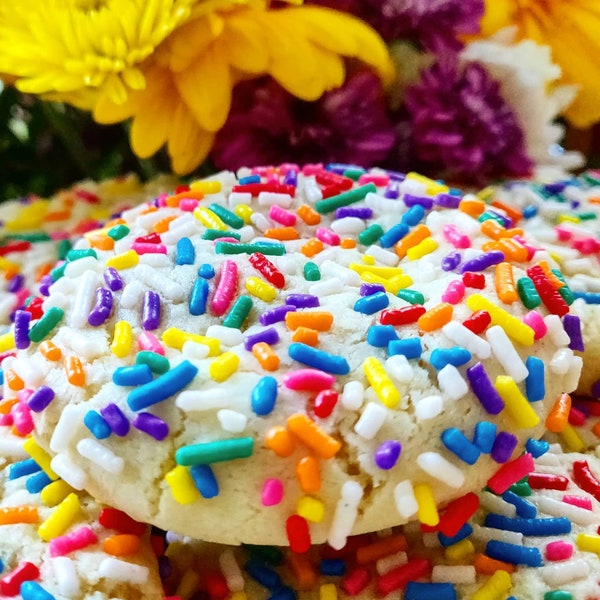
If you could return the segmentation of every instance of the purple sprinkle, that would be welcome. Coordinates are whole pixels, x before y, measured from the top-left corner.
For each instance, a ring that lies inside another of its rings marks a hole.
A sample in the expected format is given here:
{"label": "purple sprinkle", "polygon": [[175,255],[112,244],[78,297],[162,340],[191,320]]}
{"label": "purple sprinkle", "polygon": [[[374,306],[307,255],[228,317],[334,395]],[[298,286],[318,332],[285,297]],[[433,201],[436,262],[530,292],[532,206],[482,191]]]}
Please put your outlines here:
{"label": "purple sprinkle", "polygon": [[51,275],[46,275],[42,277],[40,284],[39,291],[41,295],[45,296],[49,296],[49,290],[50,286],[54,283],[53,279]]}
{"label": "purple sprinkle", "polygon": [[477,272],[482,271],[489,267],[497,264],[505,260],[505,254],[501,251],[491,251],[480,255],[462,264],[460,271],[462,273],[469,271]]}
{"label": "purple sprinkle", "polygon": [[498,393],[496,389],[492,384],[482,363],[479,362],[467,369],[466,373],[473,392],[485,410],[490,414],[499,414],[504,408],[504,402]]}
{"label": "purple sprinkle", "polygon": [[406,174],[405,174],[401,172],[390,170],[385,170],[386,173],[392,180],[400,182],[404,181],[406,178]]}
{"label": "purple sprinkle", "polygon": [[161,581],[165,581],[171,577],[174,571],[170,558],[166,555],[158,556],[158,570]]}
{"label": "purple sprinkle", "polygon": [[436,196],[434,200],[436,205],[446,208],[458,208],[461,200],[461,196],[452,195],[452,194],[441,193]]}
{"label": "purple sprinkle", "polygon": [[442,259],[441,264],[442,270],[447,271],[452,271],[457,268],[461,261],[461,254],[457,251],[453,251]]}
{"label": "purple sprinkle", "polygon": [[431,209],[434,203],[433,198],[429,197],[416,196],[416,195],[406,193],[403,197],[404,204],[409,208],[416,205],[420,205],[426,209]]}
{"label": "purple sprinkle", "polygon": [[398,199],[400,190],[399,189],[399,185],[397,181],[392,180],[388,185],[384,193],[384,198],[394,199]]}
{"label": "purple sprinkle", "polygon": [[582,336],[580,319],[578,316],[571,314],[566,314],[563,318],[563,326],[570,339],[569,348],[576,351],[584,351],[584,344]]}
{"label": "purple sprinkle", "polygon": [[14,293],[18,292],[23,286],[24,282],[24,277],[22,273],[18,273],[11,278],[8,283],[7,287],[7,291]]}
{"label": "purple sprinkle", "polygon": [[360,296],[369,296],[379,292],[385,292],[385,288],[382,284],[362,283],[359,290]]}
{"label": "purple sprinkle", "polygon": [[318,297],[313,295],[305,294],[289,294],[285,299],[285,304],[294,306],[297,308],[311,308],[320,306],[320,302]]}
{"label": "purple sprinkle", "polygon": [[262,342],[266,343],[270,345],[276,344],[279,340],[279,335],[277,331],[273,326],[268,328],[254,334],[247,336],[244,341],[244,346],[247,351],[251,351],[253,346],[257,343]]}
{"label": "purple sprinkle", "polygon": [[348,217],[353,217],[361,219],[368,219],[372,218],[373,214],[373,210],[368,207],[341,207],[335,210],[335,219],[340,219]]}
{"label": "purple sprinkle", "polygon": [[108,319],[112,311],[113,305],[113,299],[112,292],[106,288],[98,288],[96,291],[96,302],[88,317],[88,323],[93,326],[100,326]]}
{"label": "purple sprinkle", "polygon": [[507,432],[499,432],[494,442],[491,453],[492,459],[498,463],[506,463],[511,457],[517,445],[518,441],[516,436]]}
{"label": "purple sprinkle", "polygon": [[29,333],[29,327],[31,319],[31,313],[25,310],[17,310],[14,314],[14,335],[15,345],[17,349],[24,349],[28,348],[30,344]]}
{"label": "purple sprinkle", "polygon": [[147,290],[144,294],[142,310],[142,328],[147,331],[157,329],[160,323],[161,309],[160,297],[157,293],[151,290]]}
{"label": "purple sprinkle", "polygon": [[27,400],[27,404],[32,411],[37,412],[43,411],[55,397],[55,393],[52,388],[45,386],[41,386],[31,394]]}
{"label": "purple sprinkle", "polygon": [[120,408],[115,403],[110,403],[99,411],[111,429],[117,436],[122,437],[126,436],[128,433],[130,428],[130,424],[127,418]]}
{"label": "purple sprinkle", "polygon": [[558,194],[562,192],[565,188],[567,184],[566,183],[562,181],[557,181],[559,182],[555,182],[549,183],[544,185],[544,189],[548,192],[552,194]]}
{"label": "purple sprinkle", "polygon": [[284,178],[283,183],[287,185],[291,185],[296,186],[297,184],[297,173],[294,169],[290,169],[286,171]]}
{"label": "purple sprinkle", "polygon": [[169,430],[167,423],[158,417],[148,412],[142,412],[137,414],[132,423],[134,427],[143,432],[146,433],[158,441],[161,441],[167,437]]}
{"label": "purple sprinkle", "polygon": [[599,379],[592,384],[590,392],[593,398],[600,398],[600,379]]}
{"label": "purple sprinkle", "polygon": [[502,222],[501,224],[506,228],[509,228],[513,226],[513,220],[505,214],[494,210],[488,207],[486,213],[491,215]]}
{"label": "purple sprinkle", "polygon": [[104,273],[104,278],[107,285],[112,292],[117,291],[123,288],[124,283],[120,275],[116,269],[112,267],[108,267]]}
{"label": "purple sprinkle", "polygon": [[259,316],[259,322],[265,326],[273,324],[277,322],[281,322],[285,320],[285,316],[288,312],[292,312],[296,311],[296,307],[291,305],[283,305],[266,311]]}
{"label": "purple sprinkle", "polygon": [[378,467],[385,470],[388,470],[394,467],[401,453],[401,443],[395,440],[389,440],[382,443],[376,451],[375,454],[375,461]]}

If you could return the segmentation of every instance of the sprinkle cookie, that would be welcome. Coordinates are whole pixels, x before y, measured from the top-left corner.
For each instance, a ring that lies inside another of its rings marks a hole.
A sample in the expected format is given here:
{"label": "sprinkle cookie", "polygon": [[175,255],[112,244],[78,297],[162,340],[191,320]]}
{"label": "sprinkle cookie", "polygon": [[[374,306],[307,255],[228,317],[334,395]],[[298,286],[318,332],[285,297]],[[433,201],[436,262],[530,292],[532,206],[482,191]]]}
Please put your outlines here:
{"label": "sprinkle cookie", "polygon": [[[25,410],[36,425],[36,439],[52,456],[51,469],[76,489],[87,489],[96,499],[128,512],[133,518],[208,541],[287,544],[297,553],[326,540],[335,548],[343,547],[348,535],[377,530],[415,519],[432,526],[439,522],[438,508],[485,485],[500,493],[534,468],[526,444],[542,435],[546,418],[563,393],[576,387],[582,362],[568,346],[580,333],[579,319],[570,313],[571,292],[548,255],[512,225],[510,216],[424,177],[355,168],[290,165],[240,174],[223,173],[122,213],[101,230],[86,234],[52,273],[53,280],[38,319],[21,310],[15,316],[14,332],[0,338],[0,349],[11,354],[3,362],[5,399],[26,394]],[[533,296],[544,299],[535,310],[527,307]]]}

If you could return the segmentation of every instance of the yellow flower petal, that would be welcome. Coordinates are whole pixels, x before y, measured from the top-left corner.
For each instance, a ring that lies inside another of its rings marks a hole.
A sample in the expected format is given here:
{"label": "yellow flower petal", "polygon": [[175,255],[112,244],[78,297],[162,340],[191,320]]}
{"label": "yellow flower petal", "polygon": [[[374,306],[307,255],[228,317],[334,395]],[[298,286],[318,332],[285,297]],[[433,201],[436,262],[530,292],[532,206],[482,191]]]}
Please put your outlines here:
{"label": "yellow flower petal", "polygon": [[225,22],[225,28],[223,34],[223,46],[227,54],[230,65],[239,70],[249,74],[258,74],[265,73],[268,68],[270,57],[264,37],[264,30],[256,20],[244,18],[243,13],[233,13]]}

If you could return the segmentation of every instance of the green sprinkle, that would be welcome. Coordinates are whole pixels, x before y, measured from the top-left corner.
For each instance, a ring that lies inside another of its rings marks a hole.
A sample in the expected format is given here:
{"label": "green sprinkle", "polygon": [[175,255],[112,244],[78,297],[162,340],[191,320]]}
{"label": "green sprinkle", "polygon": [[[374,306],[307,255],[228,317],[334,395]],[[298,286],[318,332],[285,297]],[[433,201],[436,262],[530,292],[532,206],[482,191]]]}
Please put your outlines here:
{"label": "green sprinkle", "polygon": [[509,488],[512,492],[522,497],[531,496],[532,492],[529,484],[525,481],[522,480],[513,485]]}
{"label": "green sprinkle", "polygon": [[58,246],[58,259],[62,261],[67,259],[68,252],[71,250],[72,246],[71,241],[67,239],[63,239],[65,240],[61,240]]}
{"label": "green sprinkle", "polygon": [[42,232],[33,232],[35,233],[23,234],[11,234],[4,237],[3,239],[7,241],[11,240],[16,241],[28,241],[34,243],[47,241],[51,241],[51,238],[49,234]]}
{"label": "green sprinkle", "polygon": [[556,590],[552,591],[544,593],[544,600],[572,600],[573,596],[570,592],[563,590]]}
{"label": "green sprinkle", "polygon": [[229,237],[237,239],[239,241],[241,237],[240,234],[232,232],[220,230],[212,229],[208,229],[203,233],[202,239],[207,240],[215,240],[221,238]]}
{"label": "green sprinkle", "polygon": [[586,172],[582,174],[582,178],[588,183],[595,186],[600,184],[600,178],[595,177],[590,173],[592,172]]}
{"label": "green sprinkle", "polygon": [[572,291],[568,286],[560,270],[556,269],[552,269],[552,273],[564,284],[558,291],[561,296],[566,303],[569,307],[574,301],[575,297]]}
{"label": "green sprinkle", "polygon": [[358,236],[360,243],[368,247],[378,241],[380,237],[384,234],[383,228],[378,224],[374,223],[361,232]]}
{"label": "green sprinkle", "polygon": [[597,219],[597,215],[593,212],[583,212],[581,213],[576,213],[576,215],[580,220],[584,221],[593,220]]}
{"label": "green sprinkle", "polygon": [[120,224],[113,227],[108,231],[107,235],[116,241],[121,239],[128,235],[130,230],[128,226]]}
{"label": "green sprinkle", "polygon": [[29,337],[30,341],[36,343],[40,342],[46,338],[60,322],[63,318],[65,313],[60,307],[50,307],[30,330],[29,333]]}
{"label": "green sprinkle", "polygon": [[315,209],[321,214],[332,212],[341,207],[350,205],[364,199],[368,193],[372,192],[374,193],[378,190],[373,183],[370,183],[329,198],[321,200],[315,203]]}
{"label": "green sprinkle", "polygon": [[170,362],[166,357],[151,351],[140,351],[136,356],[136,364],[144,364],[148,365],[152,372],[156,374],[163,374],[170,370]]}
{"label": "green sprinkle", "polygon": [[243,219],[234,213],[223,207],[215,203],[210,204],[208,208],[214,213],[226,224],[235,229],[239,229],[243,227],[244,223]]}
{"label": "green sprinkle", "polygon": [[318,281],[321,279],[321,275],[320,270],[317,264],[309,260],[304,266],[304,276],[305,280],[310,281]]}
{"label": "green sprinkle", "polygon": [[50,275],[54,283],[55,282],[57,281],[64,276],[64,272],[68,263],[64,261],[64,263],[56,267],[50,271]]}
{"label": "green sprinkle", "polygon": [[259,252],[265,255],[275,255],[280,256],[286,254],[285,246],[283,244],[271,243],[244,243],[222,242],[217,242],[215,246],[215,252],[218,254],[251,254],[257,252]]}
{"label": "green sprinkle", "polygon": [[541,304],[541,299],[532,280],[528,277],[520,277],[517,282],[517,291],[524,306],[529,309],[535,308]]}
{"label": "green sprinkle", "polygon": [[485,211],[478,217],[478,221],[483,223],[485,221],[490,220],[494,220],[500,224],[504,229],[505,225],[505,224],[502,218],[498,215]]}
{"label": "green sprinkle", "polygon": [[92,257],[97,259],[97,254],[95,250],[91,248],[87,249],[74,249],[70,250],[67,254],[67,260],[71,262],[84,258],[88,257]]}
{"label": "green sprinkle", "polygon": [[245,437],[243,438],[233,438],[204,443],[190,445],[179,448],[175,454],[175,459],[178,465],[188,466],[208,464],[250,457],[253,453],[253,447],[254,441],[253,437]]}
{"label": "green sprinkle", "polygon": [[406,288],[407,289],[400,289],[396,296],[407,302],[414,305],[416,304],[423,305],[425,301],[424,295],[419,291]]}
{"label": "green sprinkle", "polygon": [[352,179],[353,181],[357,181],[366,171],[362,168],[356,167],[354,168],[348,168],[343,171],[343,176]]}
{"label": "green sprinkle", "polygon": [[257,558],[270,565],[277,566],[283,562],[284,556],[280,548],[273,546],[264,546],[248,544],[242,544],[243,548],[253,557]]}
{"label": "green sprinkle", "polygon": [[242,294],[236,301],[224,319],[222,323],[223,326],[232,328],[241,329],[242,324],[248,316],[253,306],[253,300],[248,296]]}

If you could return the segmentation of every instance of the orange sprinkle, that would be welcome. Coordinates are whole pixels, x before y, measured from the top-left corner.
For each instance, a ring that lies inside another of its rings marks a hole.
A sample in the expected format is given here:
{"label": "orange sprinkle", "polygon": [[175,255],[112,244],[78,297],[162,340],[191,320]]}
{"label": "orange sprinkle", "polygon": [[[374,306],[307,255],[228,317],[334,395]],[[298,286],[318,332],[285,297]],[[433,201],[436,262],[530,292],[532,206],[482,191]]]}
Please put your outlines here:
{"label": "orange sprinkle", "polygon": [[39,350],[44,358],[51,361],[57,361],[62,357],[62,353],[61,349],[57,346],[50,340],[45,340],[39,345]]}
{"label": "orange sprinkle", "polygon": [[451,320],[453,313],[453,308],[451,304],[447,303],[441,303],[427,311],[419,317],[417,322],[420,329],[425,332],[430,332],[441,328]]}
{"label": "orange sprinkle", "polygon": [[300,413],[296,413],[287,418],[287,424],[290,431],[321,458],[332,458],[341,448],[341,443],[329,435],[322,429],[311,419],[307,415]]}
{"label": "orange sprinkle", "polygon": [[54,265],[53,263],[43,263],[36,271],[35,276],[35,280],[36,282],[40,282],[44,276],[48,275],[52,269]]}
{"label": "orange sprinkle", "polygon": [[169,228],[170,223],[177,218],[177,215],[170,215],[156,222],[153,228],[153,231],[160,234],[166,232]]}
{"label": "orange sprinkle", "polygon": [[293,227],[281,227],[279,228],[271,228],[267,229],[263,232],[263,236],[270,239],[275,239],[281,241],[292,240],[299,239],[299,234],[297,230]]}
{"label": "orange sprinkle", "polygon": [[23,506],[0,508],[0,525],[7,525],[21,523],[38,523],[38,510],[36,506],[22,505]]}
{"label": "orange sprinkle", "polygon": [[508,260],[515,262],[523,262],[527,261],[528,255],[528,250],[520,243],[516,240],[511,238],[505,238],[500,240],[498,244],[499,248],[505,255]]}
{"label": "orange sprinkle", "polygon": [[503,570],[509,573],[513,573],[515,569],[515,565],[494,559],[482,554],[476,554],[474,561],[475,570],[479,573],[489,575],[491,575],[499,570]]}
{"label": "orange sprinkle", "polygon": [[375,542],[368,545],[359,547],[356,552],[356,557],[358,564],[368,564],[390,555],[406,550],[408,546],[407,540],[403,534],[398,534],[383,538]]}
{"label": "orange sprinkle", "polygon": [[600,437],[600,422],[599,420],[592,428],[592,432],[598,437]]}
{"label": "orange sprinkle", "polygon": [[309,591],[314,589],[317,583],[317,573],[308,554],[302,554],[291,552],[288,555],[288,559],[296,580],[294,587],[300,591]]}
{"label": "orange sprinkle", "polygon": [[122,224],[126,224],[125,220],[123,218],[119,217],[109,221],[105,223],[105,228],[109,229],[118,225]]}
{"label": "orange sprinkle", "polygon": [[68,356],[66,359],[65,368],[67,379],[71,384],[77,386],[81,386],[85,385],[85,379],[86,381],[85,372],[81,360],[75,356]]}
{"label": "orange sprinkle", "polygon": [[48,212],[44,217],[44,221],[53,222],[64,221],[68,219],[71,215],[71,210],[60,210],[58,211]]}
{"label": "orange sprinkle", "polygon": [[324,246],[322,242],[316,238],[311,238],[302,246],[300,250],[306,257],[310,258],[315,255],[322,251]]}
{"label": "orange sprinkle", "polygon": [[596,197],[591,197],[587,199],[588,202],[594,204],[600,204],[600,196]]}
{"label": "orange sprinkle", "polygon": [[114,239],[107,235],[103,233],[90,233],[87,237],[91,247],[101,250],[110,250],[114,248]]}
{"label": "orange sprinkle", "polygon": [[22,379],[11,369],[5,370],[5,376],[7,384],[10,389],[14,391],[19,391],[23,389],[25,385]]}
{"label": "orange sprinkle", "polygon": [[281,426],[275,426],[267,431],[265,439],[266,446],[275,452],[279,457],[286,457],[291,455],[294,451],[296,445],[293,437],[287,429]]}
{"label": "orange sprinkle", "polygon": [[140,210],[139,215],[142,215],[152,213],[157,211],[158,209],[157,207],[151,204],[147,204]]}
{"label": "orange sprinkle", "polygon": [[103,544],[103,550],[108,554],[115,556],[123,556],[135,554],[139,551],[141,544],[140,538],[138,536],[131,534],[116,534],[106,539]]}
{"label": "orange sprinkle", "polygon": [[514,280],[513,269],[511,263],[503,261],[503,262],[497,264],[495,270],[495,286],[496,292],[500,300],[506,304],[511,304],[519,299]]}
{"label": "orange sprinkle", "polygon": [[541,267],[545,274],[548,279],[555,289],[559,289],[564,287],[565,283],[560,280],[552,271],[546,260],[540,260],[537,264]]}
{"label": "orange sprinkle", "polygon": [[0,401],[0,414],[9,414],[12,408],[15,404],[19,402],[18,398],[9,398],[11,399],[7,399]]}
{"label": "orange sprinkle", "polygon": [[491,206],[498,208],[506,213],[506,215],[516,223],[522,219],[522,213],[517,207],[503,202],[499,200],[494,200],[491,202]]}
{"label": "orange sprinkle", "polygon": [[340,242],[340,247],[343,249],[351,249],[356,247],[356,242],[354,239],[350,238],[342,238]]}
{"label": "orange sprinkle", "polygon": [[279,357],[271,347],[270,345],[265,342],[258,342],[252,346],[252,353],[263,368],[268,371],[275,371],[278,369],[280,361]]}
{"label": "orange sprinkle", "polygon": [[571,396],[567,393],[562,393],[558,398],[547,417],[545,423],[548,430],[555,433],[562,432],[568,424],[568,419],[571,408]]}
{"label": "orange sprinkle", "polygon": [[500,250],[500,243],[496,241],[490,240],[491,241],[484,242],[481,247],[481,249],[485,252]]}
{"label": "orange sprinkle", "polygon": [[479,217],[485,210],[486,206],[484,202],[476,198],[464,198],[460,201],[458,209],[466,213],[475,218]]}
{"label": "orange sprinkle", "polygon": [[[167,204],[170,206],[178,206],[180,201],[184,199],[191,199],[202,200],[205,195],[201,190],[191,190],[190,190],[169,196],[167,199]],[[170,202],[175,202],[175,204],[170,204]]]}
{"label": "orange sprinkle", "polygon": [[321,221],[321,215],[310,206],[306,204],[302,204],[296,211],[298,216],[308,225],[318,225]]}
{"label": "orange sprinkle", "polygon": [[506,236],[506,229],[496,221],[493,219],[488,219],[481,223],[480,229],[483,234],[495,240],[499,240],[501,238]]}
{"label": "orange sprinkle", "polygon": [[316,346],[318,343],[318,337],[319,333],[316,329],[308,328],[310,327],[299,326],[294,332],[292,336],[292,342],[298,342],[303,343],[310,346]]}
{"label": "orange sprinkle", "polygon": [[406,255],[408,250],[414,246],[415,246],[425,239],[431,236],[431,231],[426,225],[420,224],[415,227],[403,238],[395,244],[395,251],[400,258],[404,258]]}
{"label": "orange sprinkle", "polygon": [[321,487],[321,480],[319,462],[314,456],[306,456],[299,460],[296,466],[296,475],[302,490],[306,493],[317,493]]}
{"label": "orange sprinkle", "polygon": [[319,331],[328,331],[332,326],[334,318],[332,313],[323,311],[297,311],[293,312],[288,312],[285,317],[287,327],[291,330],[295,330],[300,327],[304,326]]}
{"label": "orange sprinkle", "polygon": [[7,281],[11,279],[15,276],[20,273],[20,267],[15,264],[11,264],[6,267],[5,273],[4,271],[4,276]]}

